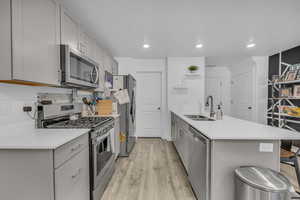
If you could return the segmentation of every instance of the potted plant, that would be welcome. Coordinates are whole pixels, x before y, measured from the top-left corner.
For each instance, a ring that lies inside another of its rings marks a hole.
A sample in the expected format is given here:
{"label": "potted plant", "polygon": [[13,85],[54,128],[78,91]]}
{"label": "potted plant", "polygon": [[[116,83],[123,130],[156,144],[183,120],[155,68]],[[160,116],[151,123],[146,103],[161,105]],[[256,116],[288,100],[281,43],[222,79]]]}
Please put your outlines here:
{"label": "potted plant", "polygon": [[188,69],[190,72],[191,73],[195,73],[198,69],[200,67],[192,65],[188,67]]}

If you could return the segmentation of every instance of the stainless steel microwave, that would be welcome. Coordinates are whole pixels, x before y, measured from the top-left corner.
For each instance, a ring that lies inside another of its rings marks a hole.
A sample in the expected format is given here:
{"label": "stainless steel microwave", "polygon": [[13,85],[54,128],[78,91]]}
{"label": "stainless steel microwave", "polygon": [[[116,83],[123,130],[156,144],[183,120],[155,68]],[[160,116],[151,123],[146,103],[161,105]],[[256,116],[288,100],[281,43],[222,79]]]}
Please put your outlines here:
{"label": "stainless steel microwave", "polygon": [[85,88],[97,88],[99,83],[99,66],[96,62],[84,55],[78,51],[71,48],[67,45],[61,45],[60,47],[61,59],[61,69],[62,75],[61,79],[62,85],[67,86]]}

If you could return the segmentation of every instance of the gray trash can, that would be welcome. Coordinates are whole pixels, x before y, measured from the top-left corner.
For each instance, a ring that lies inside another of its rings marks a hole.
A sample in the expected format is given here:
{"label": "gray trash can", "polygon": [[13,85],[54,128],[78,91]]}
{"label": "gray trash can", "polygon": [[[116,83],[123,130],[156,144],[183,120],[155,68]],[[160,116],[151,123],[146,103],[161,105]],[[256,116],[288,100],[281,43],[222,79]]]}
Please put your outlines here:
{"label": "gray trash can", "polygon": [[296,194],[294,189],[289,180],[284,176],[280,173],[270,169],[260,167],[249,166],[245,167],[241,167],[235,170],[235,200],[283,200],[300,199],[300,195]]}

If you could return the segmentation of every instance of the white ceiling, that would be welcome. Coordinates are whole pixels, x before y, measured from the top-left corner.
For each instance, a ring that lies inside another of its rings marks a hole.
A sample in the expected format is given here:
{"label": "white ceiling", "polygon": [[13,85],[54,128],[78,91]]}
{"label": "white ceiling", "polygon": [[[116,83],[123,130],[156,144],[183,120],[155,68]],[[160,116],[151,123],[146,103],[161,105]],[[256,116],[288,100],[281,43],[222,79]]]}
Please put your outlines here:
{"label": "white ceiling", "polygon": [[[123,57],[150,58],[159,58],[169,56],[198,56],[227,57],[258,55],[270,55],[281,50],[298,45],[300,44],[300,0],[63,0],[68,10],[75,16],[80,19],[85,28],[94,34],[97,40],[112,52],[114,56]],[[246,49],[246,44],[252,39],[257,45],[254,49]],[[151,49],[142,49],[143,42],[150,43]],[[201,49],[195,49],[195,43],[201,43],[205,46]]]}

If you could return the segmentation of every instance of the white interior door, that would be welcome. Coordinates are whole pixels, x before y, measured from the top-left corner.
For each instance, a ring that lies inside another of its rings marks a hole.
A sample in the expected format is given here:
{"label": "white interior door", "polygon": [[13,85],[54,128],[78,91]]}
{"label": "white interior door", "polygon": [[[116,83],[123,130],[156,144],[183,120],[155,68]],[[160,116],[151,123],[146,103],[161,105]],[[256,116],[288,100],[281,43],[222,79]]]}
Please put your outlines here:
{"label": "white interior door", "polygon": [[138,137],[162,137],[161,128],[161,112],[162,90],[162,74],[159,72],[138,72],[137,75],[137,100],[136,98],[137,104],[137,115],[136,119],[137,125],[137,133],[136,131]]}
{"label": "white interior door", "polygon": [[231,112],[232,116],[238,118],[247,120],[252,121],[254,121],[253,114],[253,106],[254,101],[253,99],[254,95],[253,80],[253,71],[251,68],[250,70],[236,75],[232,76],[232,86],[231,90],[232,94],[232,99]]}

